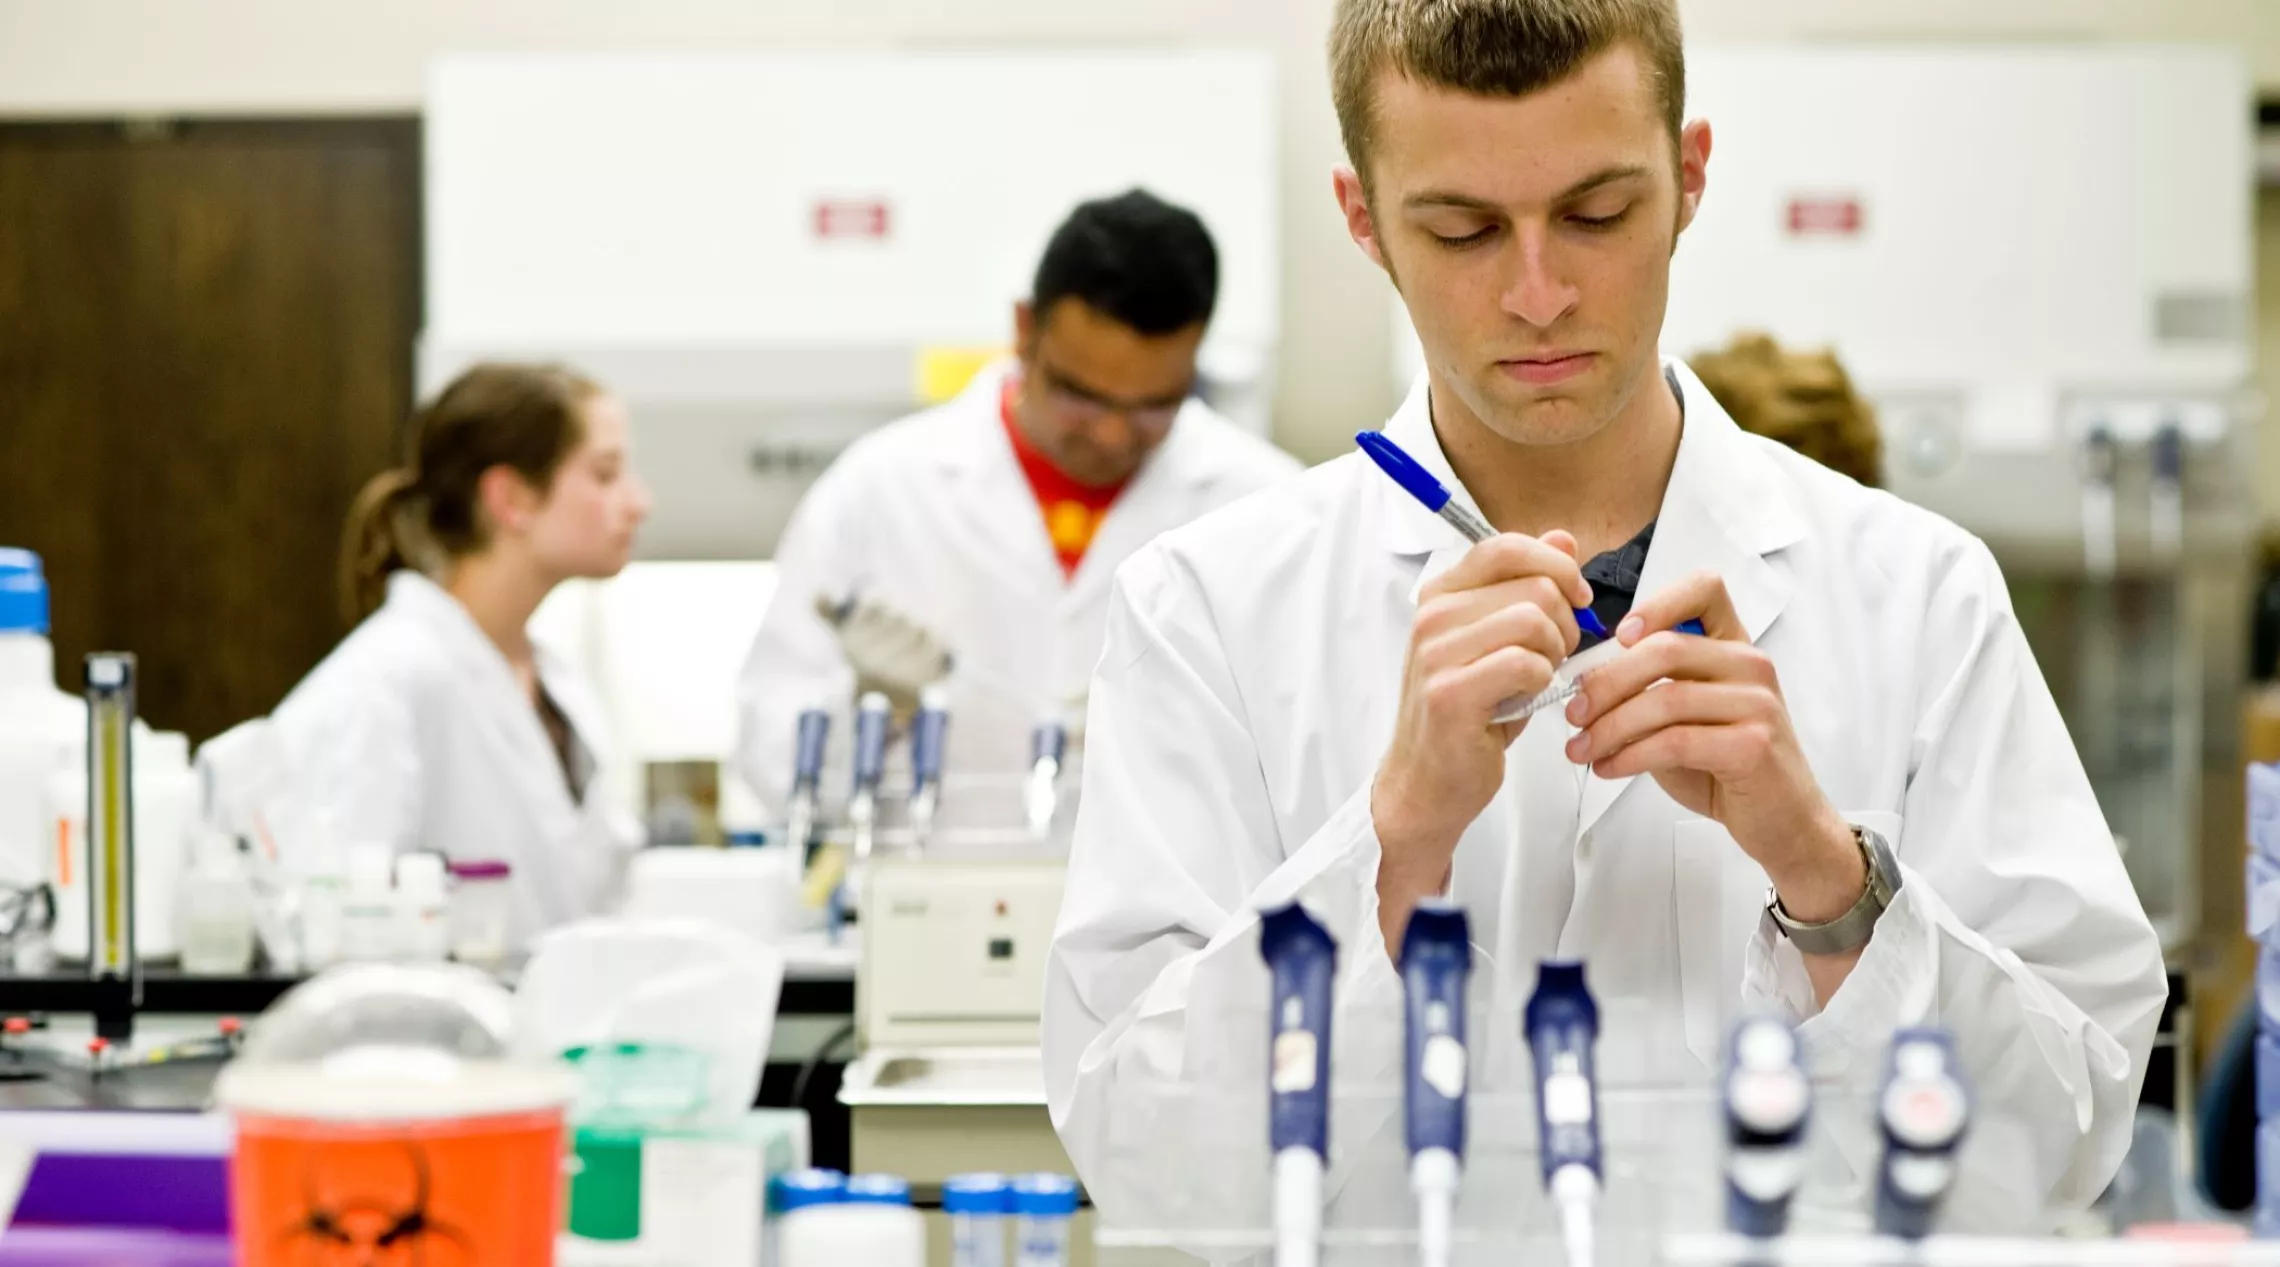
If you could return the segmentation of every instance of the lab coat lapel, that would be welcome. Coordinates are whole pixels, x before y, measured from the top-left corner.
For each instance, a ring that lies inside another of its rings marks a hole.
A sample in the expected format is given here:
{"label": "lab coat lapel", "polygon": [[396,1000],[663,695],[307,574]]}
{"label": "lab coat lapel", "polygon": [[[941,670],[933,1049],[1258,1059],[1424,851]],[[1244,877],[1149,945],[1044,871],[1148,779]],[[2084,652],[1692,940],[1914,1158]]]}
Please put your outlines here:
{"label": "lab coat lapel", "polygon": [[1035,497],[1005,432],[1000,403],[1004,380],[1018,371],[1018,363],[1009,359],[982,371],[950,407],[942,434],[936,437],[938,468],[960,485],[960,494],[949,500],[969,516],[988,559],[1000,560],[1000,575],[1014,577],[1038,599],[1038,609],[1050,607],[1064,589],[1062,572]]}
{"label": "lab coat lapel", "polygon": [[[530,698],[525,694],[504,654],[493,644],[458,600],[433,582],[412,572],[401,572],[392,577],[389,602],[405,602],[423,625],[432,630],[453,660],[459,680],[471,691],[471,715],[483,719],[520,768],[535,772],[528,785],[560,788],[565,809],[574,809],[551,742]],[[537,778],[535,771],[551,771],[551,778]]]}
{"label": "lab coat lapel", "polygon": [[586,799],[593,797],[603,769],[611,759],[601,725],[600,705],[570,670],[568,664],[555,656],[544,646],[537,649],[537,670],[540,682],[568,724],[574,741],[582,751],[587,768],[582,772]]}
{"label": "lab coat lapel", "polygon": [[[1751,641],[1756,643],[1784,610],[1793,590],[1790,574],[1767,558],[1802,537],[1805,524],[1774,467],[1682,362],[1668,363],[1679,382],[1686,410],[1685,430],[1637,592],[1644,599],[1700,571],[1720,575]],[[1592,775],[1585,784],[1577,831],[1580,836],[1602,818],[1636,779],[1604,780]]]}

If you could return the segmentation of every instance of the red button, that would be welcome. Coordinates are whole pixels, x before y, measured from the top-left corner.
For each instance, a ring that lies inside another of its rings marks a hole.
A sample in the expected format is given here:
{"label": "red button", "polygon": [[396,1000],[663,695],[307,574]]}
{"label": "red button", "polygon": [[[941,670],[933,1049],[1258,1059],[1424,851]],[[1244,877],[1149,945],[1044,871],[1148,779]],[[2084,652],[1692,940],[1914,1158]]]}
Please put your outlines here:
{"label": "red button", "polygon": [[109,1040],[101,1037],[97,1037],[89,1041],[88,1048],[90,1055],[99,1055],[110,1049],[111,1044]]}
{"label": "red button", "polygon": [[242,1021],[235,1017],[224,1017],[219,1021],[218,1030],[225,1037],[236,1036],[242,1029]]}
{"label": "red button", "polygon": [[4,1032],[11,1036],[19,1036],[29,1033],[32,1028],[30,1018],[19,1016],[13,1016],[7,1018],[4,1024]]}

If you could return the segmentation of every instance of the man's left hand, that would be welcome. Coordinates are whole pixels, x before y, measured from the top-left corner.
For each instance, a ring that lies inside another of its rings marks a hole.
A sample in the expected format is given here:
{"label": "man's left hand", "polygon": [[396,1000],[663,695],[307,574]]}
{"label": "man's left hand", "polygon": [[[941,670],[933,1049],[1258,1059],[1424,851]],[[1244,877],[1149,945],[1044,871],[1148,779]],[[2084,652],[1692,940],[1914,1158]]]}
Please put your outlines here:
{"label": "man's left hand", "polygon": [[[1854,906],[1867,883],[1863,859],[1850,829],[1819,788],[1797,739],[1771,657],[1751,643],[1720,577],[1702,572],[1636,605],[1615,633],[1625,651],[1585,676],[1566,718],[1582,730],[1568,745],[1567,756],[1607,780],[1650,773],[1677,804],[1720,823],[1767,873],[1789,917],[1808,924],[1833,920]],[[1702,621],[1705,636],[1676,633],[1674,627],[1690,617]]]}

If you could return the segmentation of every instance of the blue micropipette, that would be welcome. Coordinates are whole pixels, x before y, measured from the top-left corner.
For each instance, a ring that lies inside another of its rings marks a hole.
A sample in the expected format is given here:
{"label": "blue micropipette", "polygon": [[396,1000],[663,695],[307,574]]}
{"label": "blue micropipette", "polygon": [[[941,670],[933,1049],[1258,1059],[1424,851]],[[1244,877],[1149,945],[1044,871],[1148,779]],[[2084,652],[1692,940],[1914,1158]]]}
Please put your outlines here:
{"label": "blue micropipette", "polygon": [[1049,835],[1058,807],[1058,785],[1066,755],[1067,729],[1060,721],[1047,721],[1038,724],[1032,731],[1032,752],[1030,773],[1024,791],[1025,812],[1031,834],[1041,841]]}
{"label": "blue micropipette", "polygon": [[884,769],[891,705],[885,694],[870,692],[860,699],[856,718],[853,787],[849,805],[849,819],[854,830],[855,856],[858,862],[868,862],[875,838],[879,792]]}
{"label": "blue micropipette", "polygon": [[1730,1036],[1723,1090],[1727,1140],[1726,1176],[1728,1228],[1736,1234],[1756,1238],[1778,1237],[1785,1230],[1790,1202],[1804,1179],[1804,1148],[1812,1095],[1798,1038],[1786,1020],[1769,1015],[1743,1019]]}
{"label": "blue micropipette", "polygon": [[1937,1028],[1911,1028],[1895,1032],[1877,1108],[1885,1146],[1879,1170],[1874,1223],[1880,1234],[1916,1240],[1926,1236],[1957,1175],[1956,1154],[1968,1127],[1972,1104],[1951,1035]]}
{"label": "blue micropipette", "polygon": [[1418,1203],[1419,1261],[1423,1267],[1446,1267],[1450,1260],[1455,1204],[1464,1163],[1469,1056],[1466,1038],[1466,998],[1472,963],[1468,921],[1463,911],[1433,901],[1416,907],[1403,934],[1400,968],[1405,990],[1406,1048],[1405,1122],[1413,1191]]}
{"label": "blue micropipette", "polygon": [[914,720],[911,740],[912,786],[909,813],[914,845],[922,848],[930,841],[938,808],[949,718],[947,692],[939,686],[931,686],[922,692],[919,710]]}
{"label": "blue micropipette", "polygon": [[820,785],[830,724],[829,714],[820,707],[801,711],[797,720],[794,775],[788,817],[786,843],[794,852],[795,861],[803,861],[812,837],[819,808]]}
{"label": "blue micropipette", "polygon": [[1336,950],[1330,934],[1297,903],[1262,914],[1260,946],[1273,978],[1273,1002],[1269,1020],[1269,1133],[1275,1171],[1276,1267],[1314,1267],[1319,1257],[1328,1130],[1331,1027]]}
{"label": "blue micropipette", "polygon": [[1544,961],[1539,964],[1539,980],[1524,1010],[1524,1035],[1534,1060],[1541,1167],[1546,1188],[1560,1214],[1570,1267],[1590,1267],[1595,1253],[1595,1210],[1602,1183],[1603,1169],[1594,1050],[1598,1034],[1599,1012],[1586,984],[1581,962]]}

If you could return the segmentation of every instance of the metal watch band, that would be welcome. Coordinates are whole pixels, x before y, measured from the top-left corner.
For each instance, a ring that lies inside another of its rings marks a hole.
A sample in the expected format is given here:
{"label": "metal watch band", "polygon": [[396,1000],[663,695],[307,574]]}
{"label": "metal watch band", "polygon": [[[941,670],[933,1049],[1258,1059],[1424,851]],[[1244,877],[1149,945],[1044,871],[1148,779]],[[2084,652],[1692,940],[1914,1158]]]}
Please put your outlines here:
{"label": "metal watch band", "polygon": [[1867,944],[1882,913],[1889,907],[1901,884],[1901,874],[1889,843],[1874,832],[1854,824],[1852,830],[1865,862],[1866,878],[1863,894],[1848,911],[1827,923],[1809,924],[1795,921],[1783,911],[1778,896],[1769,889],[1767,910],[1785,937],[1803,953],[1821,955],[1846,953]]}

